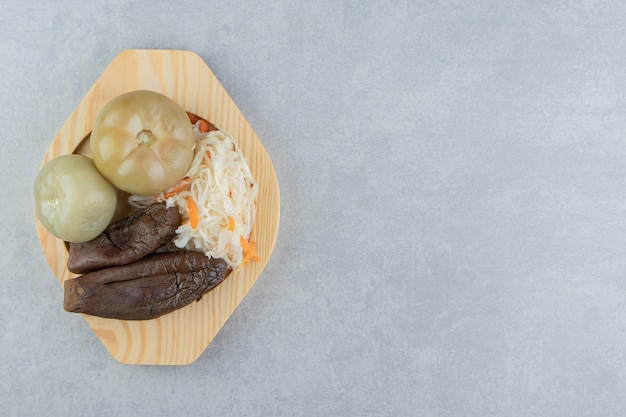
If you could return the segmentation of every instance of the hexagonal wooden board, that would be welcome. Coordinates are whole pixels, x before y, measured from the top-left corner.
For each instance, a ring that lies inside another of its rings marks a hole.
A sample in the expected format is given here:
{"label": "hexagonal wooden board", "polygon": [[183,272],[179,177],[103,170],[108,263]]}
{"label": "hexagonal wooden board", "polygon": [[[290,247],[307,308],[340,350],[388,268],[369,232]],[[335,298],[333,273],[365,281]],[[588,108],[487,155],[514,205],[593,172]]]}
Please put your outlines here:
{"label": "hexagonal wooden board", "polygon": [[[182,365],[194,362],[207,347],[258,278],[269,259],[277,238],[280,214],[279,189],[273,165],[263,145],[243,115],[205,62],[194,52],[174,50],[126,50],[114,58],[58,132],[43,158],[42,165],[51,159],[64,154],[77,153],[89,155],[88,138],[95,118],[103,106],[112,98],[130,91],[144,89],[160,92],[174,100],[187,111],[203,118],[231,133],[238,143],[260,188],[257,204],[257,218],[251,237],[256,243],[261,262],[251,263],[230,274],[219,286],[191,305],[155,319],[143,321],[126,321],[82,315],[113,358],[124,364]],[[60,283],[77,276],[66,269],[68,253],[65,243],[52,235],[36,220],[37,233],[47,260]]]}

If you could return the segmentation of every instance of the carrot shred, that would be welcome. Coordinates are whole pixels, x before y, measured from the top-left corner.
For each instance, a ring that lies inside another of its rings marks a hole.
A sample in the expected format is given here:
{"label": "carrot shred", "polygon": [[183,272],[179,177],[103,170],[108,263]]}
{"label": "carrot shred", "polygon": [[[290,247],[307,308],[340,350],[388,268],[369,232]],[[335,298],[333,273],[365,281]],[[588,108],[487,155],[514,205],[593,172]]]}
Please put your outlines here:
{"label": "carrot shred", "polygon": [[174,195],[183,189],[188,185],[190,181],[189,177],[185,177],[175,188],[165,194],[164,193],[164,198],[168,198]]}
{"label": "carrot shred", "polygon": [[251,241],[246,240],[242,235],[240,241],[244,258],[241,264],[242,266],[250,262],[256,262],[260,261],[260,258],[256,251],[256,243]]}
{"label": "carrot shred", "polygon": [[198,127],[200,132],[206,133],[210,131],[210,127],[208,122],[205,120],[201,119]]}
{"label": "carrot shred", "polygon": [[233,218],[234,217],[228,216],[228,229],[229,231],[233,231],[235,226],[235,222]]}
{"label": "carrot shred", "polygon": [[199,221],[198,211],[196,206],[191,196],[190,195],[187,199],[187,204],[190,226],[194,229],[196,229],[198,225]]}

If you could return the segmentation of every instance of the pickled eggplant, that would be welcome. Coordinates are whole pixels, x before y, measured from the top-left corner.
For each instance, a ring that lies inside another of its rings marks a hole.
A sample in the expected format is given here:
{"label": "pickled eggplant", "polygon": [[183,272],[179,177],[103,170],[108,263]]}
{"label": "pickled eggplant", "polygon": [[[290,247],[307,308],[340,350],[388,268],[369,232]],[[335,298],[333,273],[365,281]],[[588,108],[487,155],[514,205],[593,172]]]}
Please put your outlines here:
{"label": "pickled eggplant", "polygon": [[167,208],[165,203],[155,203],[131,215],[108,226],[105,231],[94,239],[83,243],[72,243],[69,247],[68,270],[74,273],[81,274],[116,265],[124,265],[136,261],[149,254],[173,239],[176,230],[182,222],[182,217],[176,207]]}
{"label": "pickled eggplant", "polygon": [[69,312],[82,313],[95,316],[127,320],[145,320],[158,317],[190,304],[221,283],[231,270],[227,263],[222,259],[210,258],[201,252],[189,251],[178,251],[152,254],[128,265],[115,266],[88,273],[77,278],[66,281],[64,285],[64,309]]}

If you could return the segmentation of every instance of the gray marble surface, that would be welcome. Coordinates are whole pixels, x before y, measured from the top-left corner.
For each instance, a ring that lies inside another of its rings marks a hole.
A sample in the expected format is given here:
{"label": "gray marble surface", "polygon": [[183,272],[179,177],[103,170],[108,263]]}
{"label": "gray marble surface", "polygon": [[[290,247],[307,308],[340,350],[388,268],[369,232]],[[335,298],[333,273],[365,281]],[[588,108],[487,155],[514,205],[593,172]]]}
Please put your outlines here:
{"label": "gray marble surface", "polygon": [[[617,1],[273,1],[164,1],[56,2],[4,0],[0,17],[0,123],[2,130],[0,231],[4,241],[0,255],[0,416],[543,416],[626,416],[626,5]],[[129,366],[116,363],[80,317],[62,311],[62,292],[45,261],[34,230],[32,184],[48,144],[99,75],[120,51],[133,48],[188,49],[197,52],[210,66],[257,132],[274,162],[281,190],[281,225],[275,252],[257,283],[203,355],[192,365],[180,367]]]}

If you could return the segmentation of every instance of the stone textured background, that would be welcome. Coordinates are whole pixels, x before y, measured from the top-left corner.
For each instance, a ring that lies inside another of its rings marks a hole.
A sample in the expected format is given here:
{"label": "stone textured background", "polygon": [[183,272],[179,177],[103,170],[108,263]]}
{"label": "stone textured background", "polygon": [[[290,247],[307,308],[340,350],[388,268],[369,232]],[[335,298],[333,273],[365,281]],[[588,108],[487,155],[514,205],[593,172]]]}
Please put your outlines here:
{"label": "stone textured background", "polygon": [[[0,17],[0,125],[2,129],[0,231],[3,241],[0,256],[0,416],[122,416],[214,415],[219,416],[625,416],[626,407],[626,5],[617,1],[272,1],[114,1],[106,2],[5,0]],[[62,311],[62,293],[41,252],[34,228],[32,185],[48,143],[110,61],[122,50],[134,48],[187,49],[197,52],[210,66],[255,129],[273,159],[281,190],[281,227],[274,255],[255,286],[197,363],[183,367],[125,366],[114,361],[81,318]]]}

